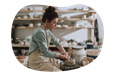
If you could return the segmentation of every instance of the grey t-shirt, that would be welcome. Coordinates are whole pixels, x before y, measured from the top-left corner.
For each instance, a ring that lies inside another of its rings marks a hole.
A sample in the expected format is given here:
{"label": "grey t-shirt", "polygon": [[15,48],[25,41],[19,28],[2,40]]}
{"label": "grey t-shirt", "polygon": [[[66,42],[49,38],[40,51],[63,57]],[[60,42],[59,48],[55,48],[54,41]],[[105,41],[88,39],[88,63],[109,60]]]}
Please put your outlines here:
{"label": "grey t-shirt", "polygon": [[[45,57],[54,58],[56,57],[56,52],[49,51],[47,45],[46,39],[46,35],[47,33],[47,35],[51,36],[51,41],[55,46],[56,44],[57,49],[58,47],[58,50],[61,45],[57,40],[53,34],[52,34],[50,30],[45,30],[44,32],[43,28],[41,27],[39,27],[33,31],[32,37],[30,43],[29,50],[29,54],[35,50],[36,48],[40,48],[39,49],[41,52]],[[46,33],[46,34],[45,35],[45,31],[47,32]]]}

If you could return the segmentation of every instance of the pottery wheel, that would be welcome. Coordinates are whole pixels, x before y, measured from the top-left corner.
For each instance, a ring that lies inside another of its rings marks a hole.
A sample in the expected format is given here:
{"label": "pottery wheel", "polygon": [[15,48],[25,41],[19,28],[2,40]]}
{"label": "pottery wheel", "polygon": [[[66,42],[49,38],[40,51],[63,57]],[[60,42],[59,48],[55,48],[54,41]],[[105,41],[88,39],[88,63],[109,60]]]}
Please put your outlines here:
{"label": "pottery wheel", "polygon": [[73,66],[68,66],[63,63],[61,63],[60,68],[60,69],[64,71],[69,70],[76,69],[80,67],[80,65],[81,64],[77,63]]}

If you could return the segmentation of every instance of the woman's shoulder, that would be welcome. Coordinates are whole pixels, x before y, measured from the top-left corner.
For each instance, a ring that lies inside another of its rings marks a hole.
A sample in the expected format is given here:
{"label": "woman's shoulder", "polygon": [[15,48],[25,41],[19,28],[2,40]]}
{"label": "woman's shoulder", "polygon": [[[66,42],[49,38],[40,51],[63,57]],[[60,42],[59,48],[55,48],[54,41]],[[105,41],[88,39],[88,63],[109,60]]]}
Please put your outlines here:
{"label": "woman's shoulder", "polygon": [[44,31],[42,27],[39,27],[35,29],[34,32],[35,33],[44,33]]}

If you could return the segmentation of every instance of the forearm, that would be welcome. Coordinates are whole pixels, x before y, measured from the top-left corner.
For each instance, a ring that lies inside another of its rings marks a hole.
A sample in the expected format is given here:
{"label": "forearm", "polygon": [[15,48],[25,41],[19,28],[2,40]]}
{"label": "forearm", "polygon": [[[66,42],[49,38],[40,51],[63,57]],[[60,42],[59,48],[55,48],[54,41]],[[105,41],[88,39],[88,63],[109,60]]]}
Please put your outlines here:
{"label": "forearm", "polygon": [[61,46],[60,45],[59,50],[64,53],[66,52],[64,48]]}
{"label": "forearm", "polygon": [[59,53],[56,54],[56,57],[62,57],[60,58],[70,59],[70,57],[63,47],[61,46],[60,45],[59,49],[62,53],[63,52],[64,55],[62,55]]}

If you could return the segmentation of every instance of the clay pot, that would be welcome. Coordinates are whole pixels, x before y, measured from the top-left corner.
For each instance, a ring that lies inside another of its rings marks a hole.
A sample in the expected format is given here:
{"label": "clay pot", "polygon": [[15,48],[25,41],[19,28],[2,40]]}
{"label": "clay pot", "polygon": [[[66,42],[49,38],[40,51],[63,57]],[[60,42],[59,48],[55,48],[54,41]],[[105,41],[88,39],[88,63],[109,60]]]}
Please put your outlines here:
{"label": "clay pot", "polygon": [[86,56],[86,52],[82,46],[75,46],[77,47],[72,47],[72,58],[76,60],[76,62],[81,63],[81,62],[84,56],[85,58]]}
{"label": "clay pot", "polygon": [[74,66],[76,64],[75,59],[71,59],[69,60],[65,60],[64,63],[65,65],[70,66]]}

